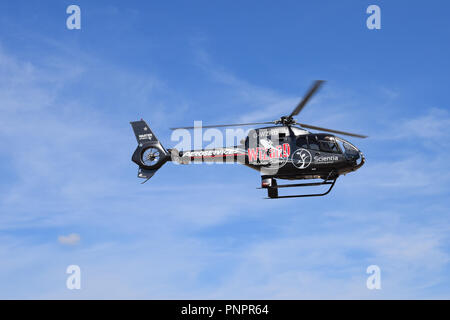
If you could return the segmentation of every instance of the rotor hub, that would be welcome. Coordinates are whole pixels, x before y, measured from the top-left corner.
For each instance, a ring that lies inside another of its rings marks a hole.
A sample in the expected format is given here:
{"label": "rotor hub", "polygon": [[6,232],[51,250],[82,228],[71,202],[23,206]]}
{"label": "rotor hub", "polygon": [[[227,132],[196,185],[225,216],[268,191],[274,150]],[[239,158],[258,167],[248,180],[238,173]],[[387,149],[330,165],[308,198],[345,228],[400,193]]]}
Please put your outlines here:
{"label": "rotor hub", "polygon": [[292,116],[282,116],[279,120],[275,121],[276,124],[289,125],[294,125],[296,122],[293,118]]}

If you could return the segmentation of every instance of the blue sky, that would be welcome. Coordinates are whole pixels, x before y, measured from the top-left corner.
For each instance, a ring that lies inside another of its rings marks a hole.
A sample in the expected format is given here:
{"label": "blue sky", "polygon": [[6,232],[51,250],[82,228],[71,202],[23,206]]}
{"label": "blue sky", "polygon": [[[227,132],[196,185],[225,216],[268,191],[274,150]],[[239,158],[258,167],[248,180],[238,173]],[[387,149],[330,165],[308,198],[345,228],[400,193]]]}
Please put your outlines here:
{"label": "blue sky", "polygon": [[[0,4],[0,298],[223,298],[228,299],[250,298],[345,298],[450,298],[450,275],[449,203],[450,119],[448,92],[450,22],[447,16],[449,4],[442,1],[318,1],[311,3],[295,1],[195,2],[104,1],[14,1]],[[365,153],[368,162],[357,172],[339,179],[332,193],[322,198],[266,201],[264,192],[256,189],[261,182],[257,172],[238,165],[206,165],[178,166],[168,163],[145,186],[136,178],[137,168],[129,159],[137,144],[128,121],[145,118],[165,147],[172,147],[170,127],[192,124],[195,119],[208,123],[271,120],[291,111],[314,79],[327,79],[326,85],[297,118],[304,123],[369,134],[369,140],[349,139]],[[66,7],[72,3],[81,6],[82,30],[66,30]],[[374,263],[381,268],[382,290],[366,289],[366,268]],[[380,5],[382,30],[366,29],[366,8],[371,4]],[[66,289],[66,267],[72,264],[81,266],[81,290]],[[71,234],[78,234],[80,242],[62,241]]]}

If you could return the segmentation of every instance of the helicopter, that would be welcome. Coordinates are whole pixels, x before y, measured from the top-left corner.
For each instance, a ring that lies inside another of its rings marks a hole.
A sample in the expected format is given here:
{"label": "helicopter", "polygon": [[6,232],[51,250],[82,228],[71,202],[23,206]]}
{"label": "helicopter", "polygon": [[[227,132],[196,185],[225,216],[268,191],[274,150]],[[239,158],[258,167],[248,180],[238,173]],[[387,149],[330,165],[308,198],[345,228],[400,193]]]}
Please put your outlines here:
{"label": "helicopter", "polygon": [[[146,179],[143,183],[147,182],[166,162],[171,161],[181,164],[188,164],[196,162],[230,162],[239,163],[261,172],[261,189],[267,189],[267,199],[274,199],[321,196],[327,195],[333,188],[338,177],[357,170],[365,164],[365,158],[362,152],[353,144],[337,135],[342,135],[360,138],[368,138],[364,135],[330,129],[297,122],[293,117],[298,115],[313,96],[323,84],[324,80],[316,80],[303,98],[290,114],[273,121],[232,124],[206,125],[201,128],[238,127],[244,126],[271,125],[250,130],[247,136],[241,140],[239,145],[221,148],[179,151],[175,149],[166,149],[156,137],[148,125],[144,120],[130,122],[136,138],[138,145],[132,156],[132,161],[138,165],[138,177]],[[284,188],[324,186],[328,186],[326,192],[289,195],[279,195],[279,189]],[[277,180],[297,181],[296,183],[278,184]],[[171,130],[184,129],[195,129],[199,127],[185,127],[171,128]],[[317,133],[311,132],[307,129],[323,132]],[[298,182],[304,180],[311,180],[314,182]]]}

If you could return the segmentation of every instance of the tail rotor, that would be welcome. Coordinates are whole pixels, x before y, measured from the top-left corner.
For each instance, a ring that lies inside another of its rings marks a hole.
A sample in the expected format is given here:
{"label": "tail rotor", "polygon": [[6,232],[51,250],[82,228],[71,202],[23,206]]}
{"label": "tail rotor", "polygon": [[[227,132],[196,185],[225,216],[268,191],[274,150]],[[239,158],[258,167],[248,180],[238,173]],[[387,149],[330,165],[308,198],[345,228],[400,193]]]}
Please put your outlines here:
{"label": "tail rotor", "polygon": [[136,163],[139,167],[138,176],[140,178],[148,179],[145,182],[153,176],[158,169],[170,159],[170,154],[161,144],[145,121],[141,119],[142,120],[131,122],[131,125],[135,134],[138,145],[132,156],[132,161]]}

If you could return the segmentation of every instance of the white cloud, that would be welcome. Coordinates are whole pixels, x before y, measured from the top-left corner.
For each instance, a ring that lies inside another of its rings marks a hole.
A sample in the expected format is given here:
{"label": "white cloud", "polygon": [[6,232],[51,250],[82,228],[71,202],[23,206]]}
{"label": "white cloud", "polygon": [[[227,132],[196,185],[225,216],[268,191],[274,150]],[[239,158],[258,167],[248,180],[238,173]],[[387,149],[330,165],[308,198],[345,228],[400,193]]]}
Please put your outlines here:
{"label": "white cloud", "polygon": [[405,119],[398,127],[393,130],[394,138],[419,138],[427,141],[428,139],[431,143],[438,144],[444,144],[449,145],[450,131],[450,114],[448,110],[437,108],[430,108],[426,114],[413,118]]}
{"label": "white cloud", "polygon": [[66,236],[62,235],[58,237],[58,241],[60,244],[67,245],[75,245],[79,244],[80,240],[81,240],[80,235],[76,233],[73,233]]}

